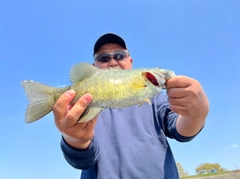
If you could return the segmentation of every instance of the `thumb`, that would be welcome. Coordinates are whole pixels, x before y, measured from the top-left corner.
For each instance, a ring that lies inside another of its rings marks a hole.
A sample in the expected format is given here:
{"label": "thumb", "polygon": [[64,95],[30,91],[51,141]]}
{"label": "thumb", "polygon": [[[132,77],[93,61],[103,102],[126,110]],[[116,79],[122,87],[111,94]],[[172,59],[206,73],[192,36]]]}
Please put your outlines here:
{"label": "thumb", "polygon": [[66,114],[67,110],[67,108],[69,104],[73,99],[75,95],[75,91],[73,90],[69,90],[67,91],[60,96],[60,97],[55,104],[53,108],[53,112],[56,120],[62,119]]}
{"label": "thumb", "polygon": [[86,108],[87,108],[89,104],[92,100],[92,95],[88,94],[86,94],[81,97],[80,98],[68,112],[65,118],[65,125],[69,128],[73,126],[77,123],[78,123],[78,121],[80,117],[83,113]]}

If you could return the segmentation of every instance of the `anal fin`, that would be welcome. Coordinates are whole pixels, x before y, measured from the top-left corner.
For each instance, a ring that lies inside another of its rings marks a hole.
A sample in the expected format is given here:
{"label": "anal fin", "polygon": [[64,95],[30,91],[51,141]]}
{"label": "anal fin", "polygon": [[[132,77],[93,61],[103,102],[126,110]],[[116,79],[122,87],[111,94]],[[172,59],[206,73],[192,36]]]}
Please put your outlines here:
{"label": "anal fin", "polygon": [[99,114],[103,109],[104,108],[99,108],[93,107],[95,108],[88,107],[80,117],[78,123],[85,122],[87,122],[91,120]]}
{"label": "anal fin", "polygon": [[149,98],[145,98],[147,99],[143,99],[143,100],[139,105],[138,107],[140,107],[145,103],[147,103],[151,105],[151,102]]}

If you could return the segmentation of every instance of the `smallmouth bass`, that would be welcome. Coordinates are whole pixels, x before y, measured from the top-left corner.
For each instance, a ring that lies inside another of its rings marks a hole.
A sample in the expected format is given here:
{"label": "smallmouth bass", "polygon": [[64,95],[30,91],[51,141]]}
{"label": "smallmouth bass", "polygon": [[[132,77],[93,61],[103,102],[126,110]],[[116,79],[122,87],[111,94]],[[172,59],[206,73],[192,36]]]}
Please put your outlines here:
{"label": "smallmouth bass", "polygon": [[96,68],[96,67],[87,63],[80,63],[73,66],[70,73],[70,80],[73,84],[69,86],[61,88],[57,88],[49,86],[36,82],[28,80],[25,80],[21,82],[29,102],[26,110],[25,119],[27,123],[33,122],[43,117],[52,111],[54,105],[61,95],[68,90],[72,89],[76,92],[75,97],[70,103],[73,104],[83,95],[87,93],[92,94],[93,99],[87,108],[80,117],[78,122],[86,122],[92,119],[101,112],[104,108],[120,108],[127,107],[139,104],[139,106],[146,102],[151,104],[150,99],[159,93],[165,86],[166,81],[175,76],[174,71],[157,68],[147,68],[124,70],[119,68],[103,69]]}

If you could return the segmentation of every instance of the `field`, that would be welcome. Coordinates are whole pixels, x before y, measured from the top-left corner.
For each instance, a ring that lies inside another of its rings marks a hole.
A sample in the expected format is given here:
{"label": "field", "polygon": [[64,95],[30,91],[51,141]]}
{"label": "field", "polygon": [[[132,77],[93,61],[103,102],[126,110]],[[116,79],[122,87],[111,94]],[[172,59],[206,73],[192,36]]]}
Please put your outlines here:
{"label": "field", "polygon": [[240,170],[236,170],[238,171],[230,171],[218,173],[212,174],[208,174],[198,175],[192,176],[182,177],[179,179],[240,179]]}

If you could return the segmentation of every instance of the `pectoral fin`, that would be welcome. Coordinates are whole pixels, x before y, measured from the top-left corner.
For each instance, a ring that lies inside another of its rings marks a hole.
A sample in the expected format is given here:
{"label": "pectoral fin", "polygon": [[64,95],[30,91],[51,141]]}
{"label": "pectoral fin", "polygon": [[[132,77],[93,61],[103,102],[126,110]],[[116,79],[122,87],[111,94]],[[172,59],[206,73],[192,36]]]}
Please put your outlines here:
{"label": "pectoral fin", "polygon": [[149,98],[145,98],[147,99],[143,99],[143,100],[139,105],[138,107],[142,106],[144,103],[149,103],[151,106],[151,102]]}
{"label": "pectoral fin", "polygon": [[84,112],[79,119],[78,123],[90,121],[91,120],[99,114],[103,109],[104,108],[94,108],[88,107]]}

